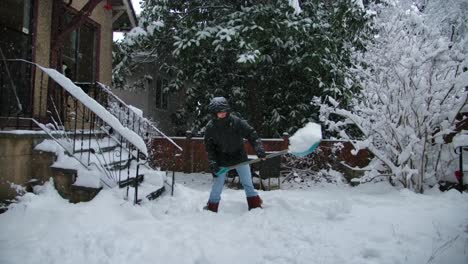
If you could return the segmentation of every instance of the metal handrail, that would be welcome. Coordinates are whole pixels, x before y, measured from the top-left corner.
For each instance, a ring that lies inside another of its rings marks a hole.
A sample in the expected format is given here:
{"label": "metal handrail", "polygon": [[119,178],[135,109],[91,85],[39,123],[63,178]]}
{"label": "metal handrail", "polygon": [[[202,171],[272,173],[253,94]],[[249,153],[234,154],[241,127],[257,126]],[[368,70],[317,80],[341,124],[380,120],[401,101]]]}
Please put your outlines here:
{"label": "metal handrail", "polygon": [[[35,124],[49,135],[65,152],[69,156],[75,159],[86,169],[91,170],[91,167],[95,167],[100,171],[102,183],[111,188],[109,180],[119,182],[126,176],[127,180],[137,181],[140,166],[150,167],[148,163],[148,151],[139,123],[137,129],[133,126],[126,126],[114,115],[108,111],[105,107],[108,102],[109,97],[116,99],[132,113],[135,120],[138,115],[138,122],[147,126],[169,139],[178,149],[183,150],[147,120],[141,117],[119,98],[112,94],[109,89],[99,89],[102,85],[95,85],[86,93],[74,83],[56,70],[43,67],[35,63],[20,59],[12,59],[4,61],[26,63],[32,66],[31,71],[35,73],[31,81],[35,83],[38,92],[40,91],[35,113],[30,116],[22,117],[16,116],[15,120],[23,122],[29,121],[31,125]],[[138,184],[135,184],[135,203],[138,203]],[[136,175],[132,179],[134,171],[129,169],[131,164],[136,165]]]}
{"label": "metal handrail", "polygon": [[[135,116],[139,119],[145,124],[145,126],[149,127],[154,130],[159,134],[166,139],[179,150],[182,151],[184,150],[178,145],[169,137],[166,135],[149,121],[148,119],[138,115],[133,109],[120,98],[112,92],[110,88],[107,86],[99,82],[96,82],[101,89],[114,99],[120,104],[125,107],[127,112],[132,112],[134,118]],[[143,137],[146,135],[141,135],[141,131],[133,131]]]}

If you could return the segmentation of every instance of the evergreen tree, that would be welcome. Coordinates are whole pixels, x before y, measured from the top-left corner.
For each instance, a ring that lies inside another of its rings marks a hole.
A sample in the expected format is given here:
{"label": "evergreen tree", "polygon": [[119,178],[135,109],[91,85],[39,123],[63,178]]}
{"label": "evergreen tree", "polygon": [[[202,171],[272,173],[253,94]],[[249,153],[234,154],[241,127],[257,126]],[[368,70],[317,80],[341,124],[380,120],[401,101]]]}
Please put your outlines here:
{"label": "evergreen tree", "polygon": [[114,84],[121,85],[125,71],[131,63],[130,53],[138,52],[157,57],[159,70],[171,77],[165,90],[170,91],[186,89],[186,102],[183,117],[193,115],[193,128],[197,130],[205,126],[208,117],[206,107],[213,96],[225,96],[230,102],[234,111],[251,122],[262,136],[278,136],[283,132],[293,132],[314,117],[316,111],[310,103],[312,97],[331,95],[341,98],[344,105],[356,90],[351,81],[354,77],[350,74],[351,56],[354,49],[362,49],[367,30],[365,13],[350,0],[328,1],[318,0],[300,1],[300,9],[296,1],[275,0],[265,1],[218,1],[149,0],[144,2],[139,29],[132,32],[118,48],[119,63],[115,69]]}

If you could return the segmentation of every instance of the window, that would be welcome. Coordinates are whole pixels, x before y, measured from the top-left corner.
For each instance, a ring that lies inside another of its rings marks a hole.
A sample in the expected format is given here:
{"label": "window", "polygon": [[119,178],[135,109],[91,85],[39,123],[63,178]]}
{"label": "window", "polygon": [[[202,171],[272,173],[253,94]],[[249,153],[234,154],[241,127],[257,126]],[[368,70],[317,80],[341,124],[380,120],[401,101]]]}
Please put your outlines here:
{"label": "window", "polygon": [[[68,40],[65,44],[62,53],[63,73],[69,78],[75,82],[87,92],[88,92],[89,88],[96,80],[97,32],[96,27],[89,23],[84,23],[80,28],[73,32]],[[65,20],[67,24],[74,16],[68,12],[65,15]]]}
{"label": "window", "polygon": [[156,94],[155,96],[156,100],[155,105],[157,109],[168,109],[168,95],[166,91],[164,91],[164,87],[167,85],[167,81],[162,79],[158,79],[156,82],[156,85],[155,90]]}
{"label": "window", "polygon": [[0,25],[2,25],[2,32],[6,28],[16,32],[21,33],[28,35],[32,34],[31,29],[32,3],[32,0],[2,0],[0,3]]}

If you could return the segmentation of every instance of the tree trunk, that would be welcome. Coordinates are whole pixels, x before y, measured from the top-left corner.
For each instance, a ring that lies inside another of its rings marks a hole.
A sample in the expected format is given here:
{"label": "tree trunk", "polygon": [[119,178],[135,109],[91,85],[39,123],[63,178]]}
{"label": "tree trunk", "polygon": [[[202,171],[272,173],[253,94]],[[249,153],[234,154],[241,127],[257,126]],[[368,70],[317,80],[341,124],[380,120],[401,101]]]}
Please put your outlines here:
{"label": "tree trunk", "polygon": [[262,126],[263,118],[263,101],[260,95],[263,94],[260,89],[258,82],[254,80],[247,81],[247,89],[249,93],[247,105],[248,113],[250,117],[248,121],[254,128],[261,137],[265,137],[265,131]]}

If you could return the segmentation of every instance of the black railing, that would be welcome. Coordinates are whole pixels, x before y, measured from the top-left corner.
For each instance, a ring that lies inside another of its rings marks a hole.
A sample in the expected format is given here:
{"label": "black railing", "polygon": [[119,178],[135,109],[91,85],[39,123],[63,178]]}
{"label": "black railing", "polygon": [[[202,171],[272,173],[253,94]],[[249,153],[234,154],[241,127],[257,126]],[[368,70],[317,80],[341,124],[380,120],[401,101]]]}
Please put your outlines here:
{"label": "black railing", "polygon": [[[128,183],[133,179],[137,182],[140,166],[147,166],[147,149],[144,141],[138,134],[123,126],[118,119],[106,110],[108,102],[108,94],[96,86],[91,86],[87,93],[71,81],[57,71],[45,68],[29,62],[18,60],[4,61],[5,68],[14,69],[8,65],[27,65],[36,76],[30,80],[30,84],[34,83],[36,94],[34,102],[29,104],[29,109],[34,108],[34,113],[28,113],[21,111],[14,111],[15,100],[11,100],[11,93],[6,97],[9,87],[4,80],[1,87],[3,93],[2,100],[2,110],[1,115],[6,122],[8,127],[20,128],[14,124],[27,123],[41,128],[62,147],[68,155],[76,160],[85,168],[89,170],[97,169],[103,177],[99,177],[104,185],[111,187],[118,185],[125,178]],[[134,184],[135,190],[134,203],[138,202],[138,184]],[[16,79],[12,79],[12,83],[16,83]],[[4,103],[9,105],[7,108]]]}
{"label": "black railing", "polygon": [[32,123],[23,119],[32,117],[33,101],[32,77],[33,73],[32,65],[21,61],[9,61],[2,59],[0,62],[0,129],[8,127],[17,129],[22,128],[26,128],[30,129],[32,127]]}
{"label": "black railing", "polygon": [[167,136],[153,124],[153,122],[143,116],[141,110],[135,108],[126,104],[126,103],[113,93],[111,89],[107,86],[101,83],[97,82],[96,85],[97,86],[96,90],[99,90],[107,95],[107,107],[110,113],[111,113],[126,127],[130,129],[136,133],[140,136],[145,140],[147,140],[153,137],[162,137],[169,141],[173,145],[180,151],[183,149],[175,143],[171,138]]}
{"label": "black railing", "polygon": [[463,191],[465,186],[466,183],[467,185],[467,182],[464,182],[464,174],[467,169],[468,168],[464,168],[464,152],[465,154],[468,150],[468,146],[459,146],[455,148],[455,154],[459,155],[458,156],[458,160],[459,166],[457,173],[456,171],[456,177],[459,182],[459,185],[460,191]]}

